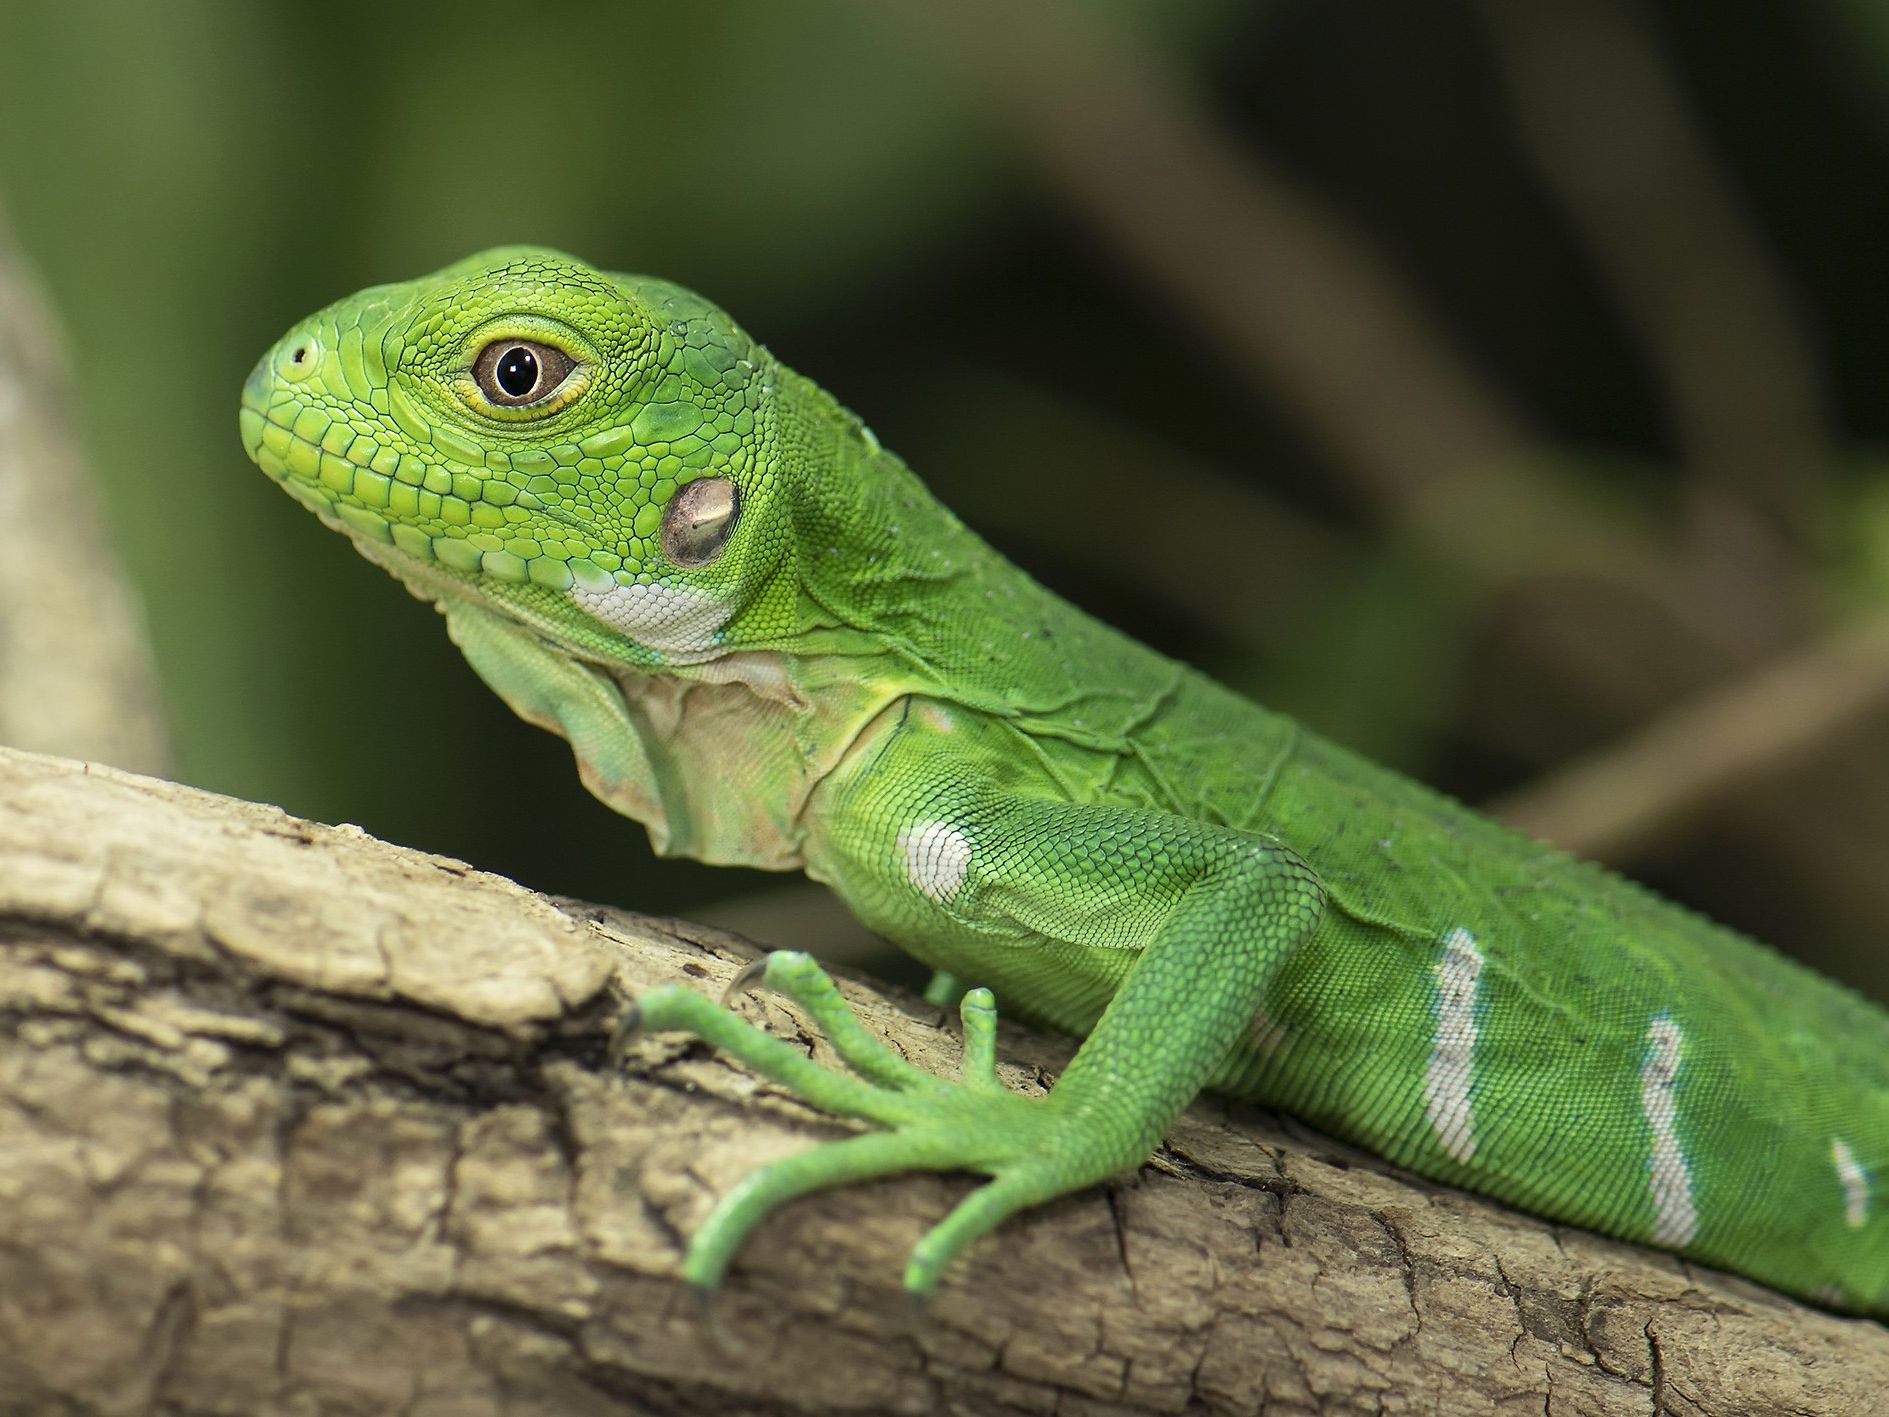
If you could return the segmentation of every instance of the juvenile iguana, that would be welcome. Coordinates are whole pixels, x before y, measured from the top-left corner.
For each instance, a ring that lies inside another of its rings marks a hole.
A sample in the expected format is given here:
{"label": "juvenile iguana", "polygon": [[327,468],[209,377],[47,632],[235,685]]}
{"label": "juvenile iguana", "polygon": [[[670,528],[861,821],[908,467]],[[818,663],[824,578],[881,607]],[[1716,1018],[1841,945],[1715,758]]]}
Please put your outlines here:
{"label": "juvenile iguana", "polygon": [[[698,1033],[815,1104],[880,1128],[769,1164],[732,1190],[692,1239],[684,1275],[712,1287],[755,1222],[787,1198],[821,1186],[915,1168],[966,1168],[991,1177],[918,1244],[904,1281],[922,1299],[953,1255],[1015,1211],[1139,1164],[1203,1086],[1282,1108],[1419,1172],[1576,1225],[1655,1244],[1842,1307],[1889,1310],[1889,1222],[1877,1183],[1889,1161],[1889,1015],[1775,953],[1364,761],[1088,617],[1030,580],[964,527],[853,414],[774,359],[713,304],[664,280],[604,273],[546,249],[487,251],[421,280],[366,289],[299,324],[259,363],[244,389],[241,434],[251,456],[291,494],[439,610],[474,668],[520,715],[569,738],[590,790],[647,826],[658,852],[805,872],[833,886],[863,921],[948,978],[965,979],[963,1081],[921,1073],[867,1034],[808,956],[775,952],[759,975],[816,1019],[853,1075],[830,1071],[680,985],[641,998],[641,1025]],[[1022,1017],[1088,1037],[1046,1099],[1011,1093],[993,1072],[994,996]]]}

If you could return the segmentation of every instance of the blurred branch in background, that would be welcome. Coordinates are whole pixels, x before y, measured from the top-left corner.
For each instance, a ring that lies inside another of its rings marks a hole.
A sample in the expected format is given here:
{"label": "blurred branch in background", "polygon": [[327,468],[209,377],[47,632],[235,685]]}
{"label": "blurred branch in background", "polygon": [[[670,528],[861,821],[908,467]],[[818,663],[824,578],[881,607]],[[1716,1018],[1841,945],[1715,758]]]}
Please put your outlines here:
{"label": "blurred branch in background", "polygon": [[1779,643],[1791,633],[1803,590],[1804,555],[1817,549],[1828,529],[1831,452],[1816,352],[1795,303],[1688,110],[1638,0],[1477,0],[1523,147],[1550,189],[1653,367],[1664,393],[1678,455],[1689,476],[1690,559],[1711,577],[1707,592],[1737,610],[1756,642]]}
{"label": "blurred branch in background", "polygon": [[1459,355],[1420,297],[1365,236],[1217,128],[1181,75],[1164,71],[1155,55],[1134,51],[1082,8],[1052,2],[1021,10],[988,0],[941,8],[908,1],[890,7],[939,62],[993,97],[1010,139],[1130,266],[1235,359],[1264,398],[1285,404],[1371,514],[1426,541],[1444,569],[1494,585],[1547,572],[1596,573],[1629,585],[1690,632],[1732,649],[1749,649],[1744,633],[1713,606],[1683,593],[1668,538],[1622,508],[1603,509],[1556,465],[1567,462]]}
{"label": "blurred branch in background", "polygon": [[1096,233],[1238,365],[1267,398],[1285,401],[1362,501],[1391,513],[1434,483],[1475,467],[1526,462],[1535,436],[1436,331],[1429,312],[1369,242],[1210,121],[1180,75],[1126,42],[1084,8],[1056,2],[1023,7],[987,0],[945,6],[901,0],[886,7],[939,64],[995,101],[1005,132]]}
{"label": "blurred branch in background", "polygon": [[148,773],[164,772],[169,757],[150,655],[132,593],[106,534],[77,442],[62,346],[52,315],[0,221],[0,743],[105,763]]}
{"label": "blurred branch in background", "polygon": [[1485,805],[1492,813],[1516,828],[1583,854],[1616,857],[1640,853],[1696,826],[1701,817],[1744,788],[1795,770],[1889,701],[1889,614],[1862,620],[1777,658],[1751,674],[1663,712],[1630,735],[1552,772],[1522,793]]}
{"label": "blurred branch in background", "polygon": [[[1627,735],[1617,756],[1600,749],[1594,762],[1654,771],[1635,726],[1716,686],[1733,702],[1824,654],[1817,645],[1765,664],[1801,634],[1810,564],[1832,512],[1823,499],[1830,456],[1812,343],[1633,10],[1540,1],[1493,14],[1488,24],[1532,153],[1656,368],[1691,484],[1686,528],[1676,532],[1651,503],[1596,495],[1592,468],[1533,428],[1458,353],[1421,298],[1367,238],[1218,126],[1186,79],[1080,6],[973,1],[945,8],[909,2],[890,8],[936,63],[988,98],[1007,138],[1125,262],[1302,426],[1399,556],[1418,546],[1441,571],[1466,582],[1463,622],[1477,622],[1476,598],[1503,612],[1494,694],[1552,701],[1563,742]],[[1700,822],[1699,803],[1724,803],[1767,846],[1825,836],[1832,792],[1861,840],[1889,842],[1889,786],[1822,751],[1889,695],[1889,679],[1872,660],[1847,679],[1845,702],[1797,723],[1777,714],[1681,716],[1686,730],[1733,734],[1642,785],[1610,816],[1561,786],[1509,798],[1534,832],[1618,860]],[[1814,889],[1853,907],[1873,893],[1830,853],[1795,852]],[[1808,793],[1775,789],[1769,769],[1789,759],[1820,780]],[[1878,645],[1861,630],[1837,640],[1867,661]],[[1351,672],[1353,694],[1381,693]],[[1524,756],[1547,760],[1538,739]]]}
{"label": "blurred branch in background", "polygon": [[1683,554],[1697,599],[1716,605],[1749,645],[1777,652],[1628,730],[1623,737],[1492,806],[1511,825],[1613,861],[1639,858],[1705,826],[1714,809],[1729,810],[1773,851],[1790,857],[1816,897],[1863,921],[1889,910],[1878,870],[1855,871],[1855,845],[1889,839],[1889,769],[1855,730],[1889,702],[1889,628],[1869,617],[1792,649],[1807,618],[1833,598],[1817,578],[1836,518],[1833,448],[1816,344],[1787,286],[1687,105],[1640,0],[1480,0],[1477,5],[1526,153],[1554,195],[1656,373],[1687,482]]}

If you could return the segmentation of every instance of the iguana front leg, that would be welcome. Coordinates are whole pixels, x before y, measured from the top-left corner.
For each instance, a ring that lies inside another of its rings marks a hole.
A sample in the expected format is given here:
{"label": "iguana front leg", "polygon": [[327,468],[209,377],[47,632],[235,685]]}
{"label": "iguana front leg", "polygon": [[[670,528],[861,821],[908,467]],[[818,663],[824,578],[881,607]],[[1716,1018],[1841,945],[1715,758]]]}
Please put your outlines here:
{"label": "iguana front leg", "polygon": [[1081,993],[1084,970],[1071,970],[1071,953],[1096,952],[1086,977],[1105,996],[1112,973],[1121,979],[1089,1037],[1046,1099],[1030,1099],[1003,1088],[991,1064],[994,1010],[988,990],[974,989],[963,1000],[967,1058],[962,1081],[938,1079],[896,1058],[863,1031],[818,965],[798,953],[770,955],[762,977],[803,1005],[857,1077],[830,1071],[680,985],[652,991],[637,1004],[641,1027],[689,1031],[717,1044],[814,1105],[865,1119],[885,1130],[814,1147],[754,1172],[724,1198],[693,1238],[683,1269],[690,1283],[716,1285],[741,1241],[766,1213],[791,1197],[835,1184],[916,1169],[967,1169],[992,1177],[918,1243],[903,1277],[909,1294],[921,1301],[962,1248],[1018,1210],[1141,1163],[1248,1027],[1268,975],[1317,922],[1323,895],[1310,869],[1289,850],[1258,837],[1153,811],[1040,800],[952,786],[839,819],[840,868],[857,872],[890,860],[900,868],[877,887],[889,917],[926,930],[927,953],[958,974],[972,973],[981,953],[986,975],[1015,984],[1033,980],[1037,1006],[1060,986]]}

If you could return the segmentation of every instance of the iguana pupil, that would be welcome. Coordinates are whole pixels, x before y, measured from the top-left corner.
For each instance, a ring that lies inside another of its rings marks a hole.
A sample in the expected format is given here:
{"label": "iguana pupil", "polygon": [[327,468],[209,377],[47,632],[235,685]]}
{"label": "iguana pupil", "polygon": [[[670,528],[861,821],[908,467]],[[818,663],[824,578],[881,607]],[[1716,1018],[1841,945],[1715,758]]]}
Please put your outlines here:
{"label": "iguana pupil", "polygon": [[497,370],[497,379],[501,389],[514,398],[523,399],[531,393],[538,383],[540,372],[538,360],[529,348],[515,345],[501,357]]}

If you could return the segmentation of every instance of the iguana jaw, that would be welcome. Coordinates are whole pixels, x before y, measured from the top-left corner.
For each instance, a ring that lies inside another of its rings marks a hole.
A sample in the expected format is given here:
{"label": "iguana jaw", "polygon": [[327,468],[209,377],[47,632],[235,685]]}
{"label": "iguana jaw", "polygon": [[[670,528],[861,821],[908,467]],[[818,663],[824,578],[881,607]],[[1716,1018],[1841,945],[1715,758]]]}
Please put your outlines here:
{"label": "iguana jaw", "polygon": [[[244,450],[259,467],[330,529],[341,533],[365,557],[395,576],[419,598],[439,605],[450,597],[470,597],[523,624],[580,658],[652,668],[713,658],[719,651],[713,639],[727,613],[705,598],[673,589],[669,605],[637,604],[659,593],[657,587],[626,587],[588,562],[573,562],[569,576],[515,575],[520,558],[501,551],[480,551],[465,539],[429,533],[385,514],[390,498],[400,496],[388,479],[352,457],[327,451],[268,411],[266,359],[246,385],[240,419]],[[529,493],[520,493],[516,504],[529,513],[549,515]]]}

